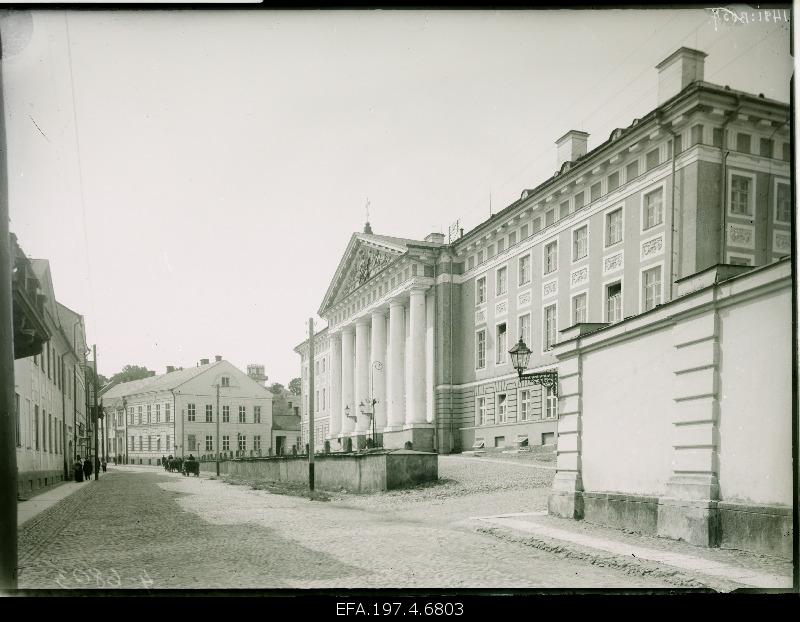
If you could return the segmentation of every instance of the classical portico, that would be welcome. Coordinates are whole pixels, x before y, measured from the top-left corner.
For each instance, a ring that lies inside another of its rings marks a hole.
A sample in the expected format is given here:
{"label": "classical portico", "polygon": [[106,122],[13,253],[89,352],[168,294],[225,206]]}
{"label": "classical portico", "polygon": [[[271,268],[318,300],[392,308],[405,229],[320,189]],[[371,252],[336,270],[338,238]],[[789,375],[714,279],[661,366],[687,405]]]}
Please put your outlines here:
{"label": "classical portico", "polygon": [[331,420],[329,436],[333,449],[337,449],[334,440],[339,440],[341,449],[348,446],[347,438],[352,439],[352,449],[365,447],[374,430],[376,439],[388,448],[402,448],[409,440],[417,450],[432,450],[434,446],[434,416],[431,395],[433,336],[432,323],[434,298],[433,249],[441,245],[439,237],[421,242],[364,233],[354,235],[325,297],[319,314],[328,321],[331,344]]}

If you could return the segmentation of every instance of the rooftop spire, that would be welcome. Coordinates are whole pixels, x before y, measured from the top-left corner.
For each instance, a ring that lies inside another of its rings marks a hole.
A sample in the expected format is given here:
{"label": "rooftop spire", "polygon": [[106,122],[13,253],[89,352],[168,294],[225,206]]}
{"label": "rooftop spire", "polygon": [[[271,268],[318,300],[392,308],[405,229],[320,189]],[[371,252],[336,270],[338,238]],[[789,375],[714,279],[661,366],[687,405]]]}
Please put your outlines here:
{"label": "rooftop spire", "polygon": [[369,210],[370,202],[367,197],[365,208],[366,212],[366,222],[364,228],[363,233],[368,234],[372,234],[373,232],[369,220]]}

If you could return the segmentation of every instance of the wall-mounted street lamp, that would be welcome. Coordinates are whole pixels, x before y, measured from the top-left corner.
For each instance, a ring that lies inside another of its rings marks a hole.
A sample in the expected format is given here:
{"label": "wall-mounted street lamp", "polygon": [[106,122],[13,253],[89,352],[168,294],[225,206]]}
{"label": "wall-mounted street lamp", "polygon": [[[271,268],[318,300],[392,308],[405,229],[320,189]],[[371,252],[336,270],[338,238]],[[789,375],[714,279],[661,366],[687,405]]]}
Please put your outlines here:
{"label": "wall-mounted street lamp", "polygon": [[378,402],[378,400],[374,398],[374,372],[375,370],[379,371],[383,369],[383,364],[379,361],[374,361],[372,366],[371,375],[371,384],[370,393],[373,397],[365,403],[363,400],[359,405],[361,414],[371,418],[372,436],[371,435],[372,446],[375,446],[376,437],[375,424],[375,406]]}
{"label": "wall-mounted street lamp", "polygon": [[558,395],[558,372],[550,370],[541,372],[525,372],[529,363],[532,352],[525,343],[521,336],[519,340],[509,351],[513,367],[517,372],[521,385],[524,379],[527,383],[540,385],[552,389],[554,395]]}

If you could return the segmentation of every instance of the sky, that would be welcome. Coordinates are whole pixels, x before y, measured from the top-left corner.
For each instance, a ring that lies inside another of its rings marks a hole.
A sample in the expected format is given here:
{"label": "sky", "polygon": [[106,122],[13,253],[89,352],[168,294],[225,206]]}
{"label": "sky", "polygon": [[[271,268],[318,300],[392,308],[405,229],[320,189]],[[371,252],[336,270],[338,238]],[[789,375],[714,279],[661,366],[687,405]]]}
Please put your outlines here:
{"label": "sky", "polygon": [[788,102],[791,65],[788,22],[725,23],[703,9],[658,10],[265,12],[34,11],[0,17],[3,51],[2,75],[8,150],[10,223],[28,257],[49,259],[57,300],[85,316],[89,343],[97,343],[99,373],[109,376],[132,363],[163,373],[167,365],[188,367],[219,354],[244,370],[248,363],[263,363],[271,382],[286,383],[299,374],[300,360],[292,349],[303,340],[353,232],[364,229],[366,199],[374,233],[419,239],[434,231],[445,233],[456,220],[467,231],[547,178],[556,170],[555,140],[572,128],[589,132],[589,150],[656,107],[657,64],[682,45],[705,51],[705,80]]}

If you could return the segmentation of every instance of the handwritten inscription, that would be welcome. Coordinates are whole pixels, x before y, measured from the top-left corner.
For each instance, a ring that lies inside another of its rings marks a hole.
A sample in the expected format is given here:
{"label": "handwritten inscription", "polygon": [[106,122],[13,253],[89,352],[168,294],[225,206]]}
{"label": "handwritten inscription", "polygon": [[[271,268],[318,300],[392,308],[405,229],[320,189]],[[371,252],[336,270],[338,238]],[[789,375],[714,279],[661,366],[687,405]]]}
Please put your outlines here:
{"label": "handwritten inscription", "polygon": [[706,9],[713,15],[715,31],[717,31],[719,26],[723,24],[738,25],[743,25],[759,23],[788,24],[790,21],[791,11],[787,9],[768,9],[752,8],[745,10],[737,11],[722,7]]}
{"label": "handwritten inscription", "polygon": [[70,570],[58,566],[47,560],[48,565],[52,567],[55,572],[55,583],[63,589],[127,589],[140,587],[146,589],[153,588],[154,582],[145,568],[129,577],[128,573],[120,574],[114,567],[103,571],[96,568],[74,568]]}

